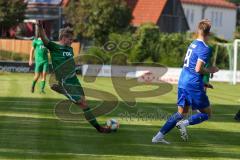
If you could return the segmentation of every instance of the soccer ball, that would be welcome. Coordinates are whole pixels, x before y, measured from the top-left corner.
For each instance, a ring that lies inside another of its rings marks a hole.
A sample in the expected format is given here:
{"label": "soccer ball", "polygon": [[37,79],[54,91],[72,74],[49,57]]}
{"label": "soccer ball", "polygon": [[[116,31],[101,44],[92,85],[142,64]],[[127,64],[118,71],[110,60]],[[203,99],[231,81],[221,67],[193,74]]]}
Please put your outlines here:
{"label": "soccer ball", "polygon": [[106,123],[107,127],[108,127],[113,131],[117,131],[117,130],[119,127],[119,122],[115,119],[112,118],[112,119],[107,120]]}

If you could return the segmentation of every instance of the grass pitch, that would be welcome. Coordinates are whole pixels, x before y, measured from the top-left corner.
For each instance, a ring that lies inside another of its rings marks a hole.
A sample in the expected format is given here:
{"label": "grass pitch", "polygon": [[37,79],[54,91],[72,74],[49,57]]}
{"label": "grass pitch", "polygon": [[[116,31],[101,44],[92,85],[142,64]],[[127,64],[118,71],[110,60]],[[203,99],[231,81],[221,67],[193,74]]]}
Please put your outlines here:
{"label": "grass pitch", "polygon": [[[169,115],[176,111],[176,99],[177,89],[175,85],[172,91],[164,95],[156,97],[137,99],[137,106],[133,108],[129,108],[118,96],[119,102],[118,107],[111,114],[99,117],[98,119],[100,123],[104,123],[108,118],[112,117],[117,118],[120,122],[120,129],[115,133],[107,135],[97,133],[87,122],[81,120],[71,121],[61,121],[53,114],[55,103],[67,98],[50,90],[47,84],[46,89],[47,95],[39,94],[37,89],[34,94],[30,94],[30,88],[33,76],[32,74],[15,74],[7,73],[0,75],[0,83],[1,87],[0,96],[0,159],[8,160],[13,159],[56,159],[69,160],[74,159],[95,160],[134,160],[176,159],[240,159],[240,123],[235,121],[233,118],[235,114],[240,108],[240,85],[232,86],[225,83],[214,83],[215,89],[208,92],[209,97],[213,108],[213,116],[211,120],[188,128],[190,138],[188,142],[184,142],[181,140],[177,129],[173,129],[165,138],[172,143],[171,145],[157,144],[151,144],[151,140],[153,136],[165,122],[164,115]],[[83,82],[83,86],[102,90],[117,95],[109,78],[98,78],[96,82],[92,83]],[[91,99],[88,103],[92,105],[99,103],[96,99]],[[136,90],[148,90],[150,87],[146,87],[136,88]]]}

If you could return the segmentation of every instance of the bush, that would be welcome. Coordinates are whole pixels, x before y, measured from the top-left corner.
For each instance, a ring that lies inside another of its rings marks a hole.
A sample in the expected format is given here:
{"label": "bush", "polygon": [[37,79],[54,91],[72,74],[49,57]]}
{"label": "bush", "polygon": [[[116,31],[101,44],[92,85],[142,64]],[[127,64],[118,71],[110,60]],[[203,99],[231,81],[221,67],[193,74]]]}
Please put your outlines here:
{"label": "bush", "polygon": [[[116,61],[116,60],[112,63],[112,59],[113,55],[118,54],[122,54],[129,55],[131,50],[134,45],[134,41],[130,33],[126,32],[128,33],[121,34],[117,33],[111,33],[109,36],[109,41],[102,46],[94,46],[89,49],[86,53],[86,54],[90,55],[94,55],[98,57],[99,58],[101,58],[104,63],[104,64],[116,64],[123,65],[127,62],[121,59],[120,59]],[[93,64],[99,63],[97,62],[91,61],[92,65]]]}
{"label": "bush", "polygon": [[136,34],[137,44],[133,50],[130,59],[131,61],[144,62],[153,62],[162,64],[167,66],[174,67],[181,67],[185,53],[187,49],[187,47],[190,43],[192,41],[188,39],[188,35],[184,33],[175,33],[173,34],[161,33],[156,25],[152,24],[144,24],[137,29]]}
{"label": "bush", "polygon": [[[170,67],[182,67],[184,58],[188,47],[195,38],[193,38],[193,34],[185,33],[175,33],[169,34],[165,33],[161,33],[156,25],[149,23],[150,24],[145,24],[138,27],[134,34],[130,32],[122,33],[123,34],[115,33],[111,33],[109,36],[109,41],[103,46],[94,46],[86,53],[97,56],[103,60],[105,64],[110,64],[112,56],[118,53],[123,53],[128,56],[127,61],[134,63],[141,63],[145,62],[150,63],[158,63]],[[217,44],[220,43],[224,43],[228,41],[219,38],[211,34],[209,44],[213,49],[213,55],[217,54],[217,58],[215,61],[216,65],[223,69],[228,69],[229,65],[229,57],[226,48]],[[119,58],[114,60],[113,64],[123,65],[127,64],[123,56],[123,59]],[[125,42],[131,44],[124,48],[122,45]],[[211,60],[214,61],[214,59]]]}

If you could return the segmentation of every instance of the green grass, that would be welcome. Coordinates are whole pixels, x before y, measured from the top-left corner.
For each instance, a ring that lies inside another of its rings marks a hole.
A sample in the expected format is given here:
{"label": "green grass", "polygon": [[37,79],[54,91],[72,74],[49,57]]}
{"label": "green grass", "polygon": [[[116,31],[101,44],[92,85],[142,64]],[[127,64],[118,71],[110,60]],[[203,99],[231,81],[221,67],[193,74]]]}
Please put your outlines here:
{"label": "green grass", "polygon": [[[50,90],[48,85],[46,89],[47,94],[43,95],[38,93],[30,94],[30,88],[33,74],[15,74],[7,73],[5,74],[0,74],[0,82],[1,86],[0,95],[0,159],[8,160],[11,159],[56,159],[69,160],[74,159],[95,160],[135,160],[148,159],[152,160],[157,159],[223,159],[240,159],[240,123],[233,120],[235,113],[240,109],[239,105],[240,101],[240,85],[233,86],[225,83],[214,83],[215,89],[208,92],[213,110],[213,116],[211,120],[198,125],[189,127],[190,140],[187,143],[182,141],[177,130],[173,129],[165,138],[171,142],[171,145],[155,144],[151,144],[152,137],[158,130],[162,126],[165,121],[159,117],[155,118],[146,118],[136,117],[137,113],[145,113],[145,117],[162,113],[166,115],[173,113],[176,109],[176,86],[174,86],[172,91],[164,95],[156,97],[137,99],[137,106],[134,108],[127,107],[118,96],[119,101],[118,108],[111,114],[99,117],[98,120],[103,124],[109,117],[116,117],[120,122],[120,129],[115,133],[107,135],[97,133],[88,123],[80,119],[75,121],[60,121],[53,113],[55,104],[61,100],[66,98]],[[83,82],[83,86],[110,92],[116,95],[110,80],[106,78],[98,78],[96,82],[92,83]],[[100,103],[95,98],[88,101],[91,106]],[[150,88],[148,86],[135,88],[135,90],[146,90]]]}

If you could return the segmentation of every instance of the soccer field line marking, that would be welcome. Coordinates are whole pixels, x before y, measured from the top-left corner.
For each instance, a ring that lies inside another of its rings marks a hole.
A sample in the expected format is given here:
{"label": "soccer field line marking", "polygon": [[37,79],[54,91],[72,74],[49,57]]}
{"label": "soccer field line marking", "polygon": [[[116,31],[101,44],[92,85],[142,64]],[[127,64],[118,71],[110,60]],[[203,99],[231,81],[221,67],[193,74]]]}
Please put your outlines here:
{"label": "soccer field line marking", "polygon": [[[145,159],[146,157],[144,156],[139,156],[123,155],[116,155],[112,154],[108,155],[93,154],[77,153],[60,153],[56,152],[58,153],[45,152],[41,152],[41,154],[46,155],[64,155],[77,156],[84,157],[82,156],[97,157],[103,157],[110,158],[112,157],[117,158],[115,157],[120,158],[128,158],[132,157],[141,159]],[[23,153],[27,154],[25,153],[32,154],[39,154],[39,152],[37,151],[28,151],[24,150],[24,151],[20,149],[7,149],[9,150],[4,149],[0,149],[0,152],[7,152],[5,151],[9,152],[9,151],[13,153]],[[150,160],[156,160],[160,158],[158,157],[147,157],[147,159]],[[170,158],[161,158],[163,160],[168,159]],[[183,160],[187,160],[189,159],[185,159]]]}
{"label": "soccer field line marking", "polygon": [[26,118],[41,119],[52,119],[56,120],[56,118],[51,116],[43,116],[36,114],[28,114],[30,113],[26,114],[12,113],[0,113],[0,116],[14,117],[14,118],[18,117],[16,118]]}
{"label": "soccer field line marking", "polygon": [[50,102],[36,101],[32,102],[26,101],[8,101],[0,100],[0,103],[18,103],[18,105],[33,105],[46,104],[50,104],[48,105],[52,104],[51,105],[58,103],[56,102]]}

